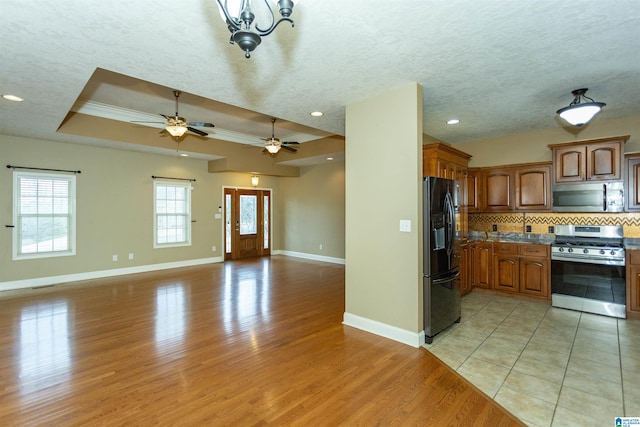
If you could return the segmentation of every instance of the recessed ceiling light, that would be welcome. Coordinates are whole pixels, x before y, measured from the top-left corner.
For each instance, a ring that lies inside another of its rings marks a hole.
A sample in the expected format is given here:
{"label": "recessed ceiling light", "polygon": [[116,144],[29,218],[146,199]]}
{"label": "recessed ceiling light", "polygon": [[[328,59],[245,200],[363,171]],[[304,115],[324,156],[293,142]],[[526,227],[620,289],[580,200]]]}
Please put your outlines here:
{"label": "recessed ceiling light", "polygon": [[21,102],[23,101],[23,99],[15,95],[7,94],[5,94],[1,96],[3,97],[3,98],[10,101]]}
{"label": "recessed ceiling light", "polygon": [[180,156],[183,157],[188,157],[188,154],[186,153],[180,153]]}
{"label": "recessed ceiling light", "polygon": [[447,121],[447,124],[451,125],[456,124],[457,124],[461,121],[458,119],[451,119]]}
{"label": "recessed ceiling light", "polygon": [[327,157],[326,160],[331,161],[335,159],[332,157]]}
{"label": "recessed ceiling light", "polygon": [[314,117],[318,117],[323,116],[324,113],[319,111],[313,111],[315,112],[311,112],[310,115]]}

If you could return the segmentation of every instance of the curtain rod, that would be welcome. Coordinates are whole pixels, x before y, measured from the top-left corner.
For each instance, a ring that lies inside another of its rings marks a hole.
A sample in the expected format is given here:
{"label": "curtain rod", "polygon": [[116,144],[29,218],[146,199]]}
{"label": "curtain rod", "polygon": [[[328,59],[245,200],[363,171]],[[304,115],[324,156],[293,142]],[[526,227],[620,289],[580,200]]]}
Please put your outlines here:
{"label": "curtain rod", "polygon": [[152,176],[153,179],[161,179],[180,180],[193,182],[196,182],[196,179],[186,178],[165,177],[162,176]]}
{"label": "curtain rod", "polygon": [[75,170],[53,169],[45,168],[29,167],[10,165],[5,166],[8,168],[16,169],[37,170],[45,171],[62,172],[72,173],[76,174],[80,174],[82,172],[79,170]]}

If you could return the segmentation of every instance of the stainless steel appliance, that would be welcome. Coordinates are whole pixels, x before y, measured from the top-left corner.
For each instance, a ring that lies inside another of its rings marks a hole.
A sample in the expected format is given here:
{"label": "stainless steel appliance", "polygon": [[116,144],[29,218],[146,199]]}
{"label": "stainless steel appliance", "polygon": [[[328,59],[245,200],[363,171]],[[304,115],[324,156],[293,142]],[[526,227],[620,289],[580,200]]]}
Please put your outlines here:
{"label": "stainless steel appliance", "polygon": [[552,210],[556,212],[605,212],[610,213],[623,212],[624,208],[624,187],[623,182],[619,181],[612,182],[564,184],[554,185],[552,191]]}
{"label": "stainless steel appliance", "polygon": [[626,318],[625,250],[623,244],[623,226],[600,226],[556,225],[556,241],[551,245],[551,278],[552,306],[565,308],[620,318]]}
{"label": "stainless steel appliance", "polygon": [[457,181],[434,177],[425,177],[423,181],[423,276],[424,320],[425,342],[431,343],[434,336],[456,322],[460,322],[461,308],[461,297],[459,285],[459,258],[456,228],[456,215],[459,210],[457,192],[458,186]]}

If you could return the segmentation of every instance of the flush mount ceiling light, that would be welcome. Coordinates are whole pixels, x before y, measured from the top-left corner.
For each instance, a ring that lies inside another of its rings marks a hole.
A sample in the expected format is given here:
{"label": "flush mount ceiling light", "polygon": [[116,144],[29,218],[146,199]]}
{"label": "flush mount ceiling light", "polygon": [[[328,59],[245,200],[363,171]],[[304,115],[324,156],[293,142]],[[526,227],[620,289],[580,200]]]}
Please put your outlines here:
{"label": "flush mount ceiling light", "polygon": [[250,58],[250,54],[261,42],[261,37],[271,34],[280,23],[284,21],[290,22],[293,28],[295,22],[290,18],[295,2],[294,0],[272,0],[276,5],[282,18],[276,21],[274,13],[267,0],[262,0],[271,17],[271,24],[266,28],[261,28],[257,22],[254,26],[255,16],[251,8],[251,0],[216,0],[219,8],[220,15],[226,23],[231,34],[230,40],[230,44],[237,44],[245,53],[245,58]]}
{"label": "flush mount ceiling light", "polygon": [[571,124],[579,127],[589,122],[606,104],[601,102],[596,102],[591,98],[586,96],[587,88],[583,88],[572,91],[574,98],[572,102],[566,107],[557,110],[557,114],[562,118]]}

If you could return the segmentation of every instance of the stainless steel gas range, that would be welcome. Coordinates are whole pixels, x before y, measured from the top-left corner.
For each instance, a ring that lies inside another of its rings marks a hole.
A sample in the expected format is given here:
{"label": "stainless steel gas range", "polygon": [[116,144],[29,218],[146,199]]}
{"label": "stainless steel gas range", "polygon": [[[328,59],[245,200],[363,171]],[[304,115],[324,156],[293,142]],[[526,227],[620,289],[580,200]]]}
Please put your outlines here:
{"label": "stainless steel gas range", "polygon": [[552,306],[621,318],[626,318],[625,253],[623,242],[623,226],[605,226],[557,225],[556,230],[556,239],[551,248],[551,278]]}

